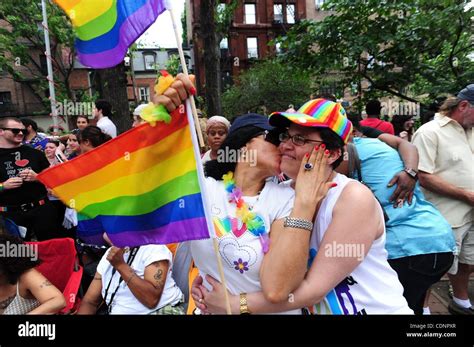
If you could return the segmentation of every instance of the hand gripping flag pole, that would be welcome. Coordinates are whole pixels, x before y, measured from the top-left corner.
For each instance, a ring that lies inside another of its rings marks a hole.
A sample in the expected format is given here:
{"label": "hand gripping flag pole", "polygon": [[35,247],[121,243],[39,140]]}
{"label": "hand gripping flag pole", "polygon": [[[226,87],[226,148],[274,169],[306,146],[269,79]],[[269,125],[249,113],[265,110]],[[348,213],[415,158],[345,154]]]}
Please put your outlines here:
{"label": "hand gripping flag pole", "polygon": [[[222,262],[218,248],[217,239],[209,208],[208,196],[204,180],[204,174],[201,159],[196,140],[196,132],[201,146],[205,146],[203,140],[194,99],[195,98],[191,95],[187,104],[191,104],[192,116],[189,113],[189,107],[187,107],[187,112],[188,119],[191,129],[192,138],[194,145],[194,150],[197,163],[197,167],[198,177],[200,182],[207,224],[210,234],[212,237],[215,254],[216,255],[218,268],[222,285],[224,286],[225,300],[227,314],[231,314],[230,300],[229,300],[226,282]],[[181,39],[178,32],[175,16],[172,7],[172,0],[165,0],[165,6],[170,13],[177,44],[180,60],[184,74],[188,77],[188,71],[182,47]],[[197,133],[194,125],[195,124],[197,128]]]}

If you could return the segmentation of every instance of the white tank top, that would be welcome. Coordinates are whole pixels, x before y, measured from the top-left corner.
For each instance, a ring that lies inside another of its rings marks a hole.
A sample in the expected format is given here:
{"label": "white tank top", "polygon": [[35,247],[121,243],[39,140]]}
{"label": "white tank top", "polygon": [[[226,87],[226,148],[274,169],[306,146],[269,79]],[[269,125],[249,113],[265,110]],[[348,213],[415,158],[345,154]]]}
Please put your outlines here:
{"label": "white tank top", "polygon": [[[368,253],[358,267],[336,287],[328,293],[324,300],[308,309],[314,314],[345,314],[350,315],[359,314],[413,314],[403,295],[403,288],[399,281],[396,273],[387,262],[387,252],[385,248],[385,225],[384,233],[374,241]],[[316,219],[310,243],[310,265],[315,257],[325,233],[332,220],[332,212],[338,199],[346,185],[353,180],[343,175],[337,174],[334,180],[338,185],[329,191],[327,197],[323,200]],[[355,248],[340,250],[336,246],[344,247],[342,245],[335,245],[331,249],[335,252],[342,251],[346,253],[351,252],[356,255],[363,251]],[[383,221],[383,213],[380,207],[380,213]]]}

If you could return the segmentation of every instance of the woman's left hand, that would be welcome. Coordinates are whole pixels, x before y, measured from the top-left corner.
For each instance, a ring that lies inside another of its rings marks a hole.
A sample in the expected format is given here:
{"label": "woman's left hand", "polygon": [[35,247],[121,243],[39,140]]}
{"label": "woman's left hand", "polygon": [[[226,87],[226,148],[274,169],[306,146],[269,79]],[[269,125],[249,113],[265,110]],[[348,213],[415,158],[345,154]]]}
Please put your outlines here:
{"label": "woman's left hand", "polygon": [[[204,286],[201,286],[201,291],[203,295],[205,304],[208,312],[215,314],[227,314],[225,300],[225,290],[226,290],[222,284],[211,276],[206,274],[206,279],[208,283],[213,287],[212,291],[208,291]],[[229,299],[232,295],[228,292]]]}
{"label": "woman's left hand", "polygon": [[[326,148],[324,144],[323,144],[318,147],[315,147],[311,154],[307,153],[305,159],[304,157],[301,163],[300,170],[297,177],[295,187],[295,205],[299,208],[305,208],[314,209],[317,204],[326,196],[329,189],[337,185],[337,184],[328,181],[332,173],[332,169],[328,162],[330,152]],[[311,168],[307,170],[306,165],[309,165]]]}

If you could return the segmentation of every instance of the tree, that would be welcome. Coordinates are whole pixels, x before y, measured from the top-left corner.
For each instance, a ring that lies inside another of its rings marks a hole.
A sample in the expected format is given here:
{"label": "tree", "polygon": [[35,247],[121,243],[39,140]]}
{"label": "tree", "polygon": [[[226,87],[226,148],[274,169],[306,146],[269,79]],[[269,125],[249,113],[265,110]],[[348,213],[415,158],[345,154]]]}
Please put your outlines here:
{"label": "tree", "polygon": [[[45,50],[44,36],[42,24],[42,10],[40,1],[18,0],[1,0],[0,5],[0,20],[4,23],[0,27],[0,69],[7,72],[9,77],[29,88],[44,106],[45,110],[49,110],[50,104],[48,97],[48,83],[45,70],[41,63],[41,56]],[[58,101],[65,99],[74,99],[69,84],[69,79],[73,70],[74,52],[74,34],[68,20],[62,11],[56,6],[51,6],[47,1],[48,23],[50,36],[52,61],[56,90],[56,97]]]}
{"label": "tree", "polygon": [[212,115],[221,114],[221,95],[220,48],[219,46],[222,39],[226,36],[235,10],[239,4],[239,0],[232,0],[223,7],[220,7],[220,1],[214,0],[202,0],[200,10],[200,29],[196,34],[203,39],[203,54],[205,74],[205,98],[207,107],[207,114]]}
{"label": "tree", "polygon": [[124,62],[114,67],[105,69],[99,69],[95,70],[95,76],[94,78],[96,90],[98,91],[100,98],[109,101],[112,105],[113,116],[112,119],[117,128],[118,133],[120,133],[130,129],[132,121],[130,114],[130,109],[127,92],[127,75],[125,69]]}
{"label": "tree", "polygon": [[269,60],[258,63],[248,70],[240,75],[236,84],[223,94],[223,104],[224,114],[229,118],[249,112],[254,112],[263,114],[267,114],[274,111],[282,111],[287,109],[289,105],[293,105],[297,108],[310,98],[312,92],[310,75],[307,72],[294,68],[287,64],[283,64],[276,61]]}
{"label": "tree", "polygon": [[334,12],[321,22],[303,21],[288,32],[286,36],[279,39],[285,52],[281,61],[309,69],[315,76],[324,76],[337,71],[338,77],[344,86],[358,85],[362,80],[368,81],[370,87],[365,91],[366,97],[385,95],[392,95],[407,100],[417,102],[422,101],[414,95],[429,94],[429,100],[441,92],[456,92],[474,80],[474,61],[468,57],[474,50],[473,34],[474,28],[471,23],[471,18],[474,14],[473,8],[466,10],[466,1],[451,0],[327,0],[323,8]]}

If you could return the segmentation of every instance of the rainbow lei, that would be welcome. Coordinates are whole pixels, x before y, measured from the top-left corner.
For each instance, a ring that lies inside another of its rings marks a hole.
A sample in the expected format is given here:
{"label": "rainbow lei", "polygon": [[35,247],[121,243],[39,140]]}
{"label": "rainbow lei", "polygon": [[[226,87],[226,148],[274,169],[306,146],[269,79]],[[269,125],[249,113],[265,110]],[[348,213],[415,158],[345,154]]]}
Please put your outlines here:
{"label": "rainbow lei", "polygon": [[248,206],[243,199],[241,189],[235,186],[235,181],[233,177],[233,172],[229,171],[226,175],[225,173],[222,178],[224,183],[225,188],[228,193],[229,203],[236,203],[236,217],[246,224],[247,230],[251,232],[255,236],[259,237],[263,252],[268,253],[270,240],[265,228],[264,222],[260,216],[250,211]]}

